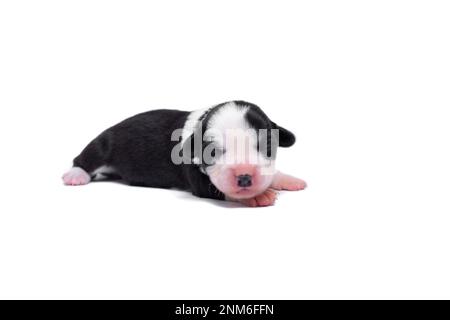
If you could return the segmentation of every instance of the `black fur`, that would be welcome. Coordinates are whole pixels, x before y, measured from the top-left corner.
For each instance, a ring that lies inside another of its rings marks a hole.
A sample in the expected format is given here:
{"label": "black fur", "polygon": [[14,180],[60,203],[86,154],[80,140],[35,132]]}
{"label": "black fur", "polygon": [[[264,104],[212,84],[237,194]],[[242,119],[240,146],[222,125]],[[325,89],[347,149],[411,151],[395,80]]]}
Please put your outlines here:
{"label": "black fur", "polygon": [[236,101],[236,105],[246,106],[250,107],[246,115],[247,120],[253,128],[257,129],[267,129],[267,139],[261,140],[259,141],[258,148],[260,150],[264,150],[263,154],[270,157],[275,156],[277,150],[271,150],[271,137],[277,137],[273,135],[271,131],[273,129],[278,129],[278,143],[274,144],[283,147],[288,147],[292,146],[295,142],[295,135],[291,132],[279,126],[270,120],[266,114],[257,106],[251,103],[243,101]]}
{"label": "black fur", "polygon": [[74,165],[82,168],[90,174],[96,169],[104,165],[112,166],[118,175],[128,183],[132,185],[165,188],[175,188],[186,189],[188,186],[182,172],[182,167],[174,165],[171,160],[171,151],[177,142],[171,140],[171,135],[174,129],[182,128],[189,113],[175,110],[156,110],[136,115],[108,129],[102,133],[88,145],[74,161]]}
{"label": "black fur", "polygon": [[[73,161],[74,166],[80,167],[92,176],[95,170],[103,166],[110,166],[114,168],[114,177],[119,178],[132,185],[163,188],[175,188],[189,190],[196,196],[217,199],[225,199],[224,195],[212,184],[208,176],[201,171],[203,165],[189,164],[184,164],[177,165],[172,162],[171,155],[172,150],[180,141],[171,141],[171,136],[173,131],[184,127],[189,112],[174,110],[155,110],[133,116],[106,130],[86,146],[84,150]],[[249,123],[256,129],[280,129],[280,146],[291,146],[296,140],[292,133],[270,121],[260,108],[253,104],[242,101],[233,101],[239,106],[246,106],[251,107],[246,116]],[[210,118],[224,103],[211,108],[201,117],[204,133],[207,123]],[[191,148],[190,158],[194,158],[197,152]],[[205,142],[202,149],[206,147]],[[192,140],[192,135],[188,140]]]}

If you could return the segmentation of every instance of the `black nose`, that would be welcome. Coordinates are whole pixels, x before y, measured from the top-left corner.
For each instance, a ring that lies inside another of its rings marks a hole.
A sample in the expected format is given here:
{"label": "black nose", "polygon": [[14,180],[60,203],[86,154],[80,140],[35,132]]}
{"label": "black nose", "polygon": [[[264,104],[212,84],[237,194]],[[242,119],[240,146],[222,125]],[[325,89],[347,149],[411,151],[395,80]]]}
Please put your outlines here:
{"label": "black nose", "polygon": [[251,175],[246,174],[244,175],[239,175],[237,178],[237,183],[239,187],[248,187],[252,185],[252,179]]}

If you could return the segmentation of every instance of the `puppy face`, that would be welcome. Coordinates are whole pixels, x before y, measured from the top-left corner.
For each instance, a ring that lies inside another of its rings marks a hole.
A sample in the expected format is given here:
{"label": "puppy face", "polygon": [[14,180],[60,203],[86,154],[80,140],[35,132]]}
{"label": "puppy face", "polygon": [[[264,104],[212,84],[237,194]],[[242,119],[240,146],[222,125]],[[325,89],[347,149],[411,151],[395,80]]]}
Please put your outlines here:
{"label": "puppy face", "polygon": [[275,159],[278,146],[288,147],[294,144],[295,138],[292,133],[278,126],[267,117],[258,106],[249,103],[236,101],[223,104],[212,108],[201,122],[203,137],[201,144],[201,155],[196,151],[194,161],[202,172],[208,175],[212,183],[229,198],[240,199],[251,198],[265,191],[271,184],[275,171]]}

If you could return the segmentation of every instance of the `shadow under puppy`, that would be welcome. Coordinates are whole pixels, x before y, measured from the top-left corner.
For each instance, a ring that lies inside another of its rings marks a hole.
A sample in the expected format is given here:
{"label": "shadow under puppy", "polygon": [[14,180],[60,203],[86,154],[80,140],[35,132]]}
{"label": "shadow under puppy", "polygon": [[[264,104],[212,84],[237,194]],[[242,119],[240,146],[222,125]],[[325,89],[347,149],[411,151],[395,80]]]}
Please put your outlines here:
{"label": "shadow under puppy", "polygon": [[106,130],[86,146],[79,156],[74,159],[72,168],[62,177],[65,185],[84,185],[93,180],[120,179],[131,185],[162,188],[174,188],[190,190],[195,196],[222,200],[238,201],[248,206],[272,206],[276,200],[277,190],[302,190],[307,186],[304,181],[282,173],[275,169],[275,160],[278,147],[291,147],[295,142],[295,136],[289,131],[272,122],[258,106],[244,101],[230,101],[210,108],[189,112],[174,110],[155,110],[139,114],[125,120]]}

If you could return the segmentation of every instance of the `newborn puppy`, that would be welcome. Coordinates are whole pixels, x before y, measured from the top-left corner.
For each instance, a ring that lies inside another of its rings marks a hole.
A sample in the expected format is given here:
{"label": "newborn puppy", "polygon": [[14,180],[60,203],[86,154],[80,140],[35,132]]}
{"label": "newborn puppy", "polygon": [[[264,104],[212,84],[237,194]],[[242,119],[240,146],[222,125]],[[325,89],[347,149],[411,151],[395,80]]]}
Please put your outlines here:
{"label": "newborn puppy", "polygon": [[275,159],[278,146],[289,147],[295,143],[295,136],[289,131],[272,122],[258,106],[244,101],[231,101],[206,109],[190,112],[174,110],[156,110],[136,115],[106,130],[86,146],[79,156],[74,159],[72,168],[62,177],[65,185],[84,185],[93,180],[120,179],[131,185],[162,188],[175,188],[189,190],[198,197],[236,201],[252,207],[273,205],[277,195],[276,190],[300,190],[306,187],[306,182],[275,170]]}

